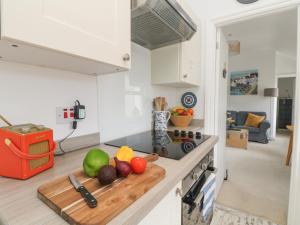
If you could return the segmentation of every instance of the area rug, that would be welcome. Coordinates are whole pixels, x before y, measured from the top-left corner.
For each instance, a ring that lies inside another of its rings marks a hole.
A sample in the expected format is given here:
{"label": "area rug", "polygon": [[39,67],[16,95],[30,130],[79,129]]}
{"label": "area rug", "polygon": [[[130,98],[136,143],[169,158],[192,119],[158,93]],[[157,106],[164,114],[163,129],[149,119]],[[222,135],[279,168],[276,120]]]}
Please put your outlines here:
{"label": "area rug", "polygon": [[266,219],[258,217],[253,216],[249,214],[220,205],[216,205],[214,212],[214,215],[212,220],[211,225],[279,225],[272,222]]}

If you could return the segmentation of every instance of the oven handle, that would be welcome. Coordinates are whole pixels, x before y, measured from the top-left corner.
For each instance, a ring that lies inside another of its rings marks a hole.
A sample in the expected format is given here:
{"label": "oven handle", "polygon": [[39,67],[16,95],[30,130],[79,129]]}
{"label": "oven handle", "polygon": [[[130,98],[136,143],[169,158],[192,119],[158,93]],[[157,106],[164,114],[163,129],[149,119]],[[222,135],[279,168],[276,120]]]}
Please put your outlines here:
{"label": "oven handle", "polygon": [[200,192],[192,204],[189,204],[189,208],[190,207],[188,211],[188,214],[190,214],[195,210],[199,210],[200,213],[202,211],[204,196],[203,192]]}
{"label": "oven handle", "polygon": [[53,142],[53,150],[52,148],[49,152],[41,154],[33,155],[28,154],[23,152],[15,145],[13,143],[10,139],[6,138],[4,141],[5,143],[8,147],[14,154],[20,158],[28,160],[33,160],[38,159],[49,156],[52,154],[54,154],[54,152],[56,148],[56,144],[57,143]]}

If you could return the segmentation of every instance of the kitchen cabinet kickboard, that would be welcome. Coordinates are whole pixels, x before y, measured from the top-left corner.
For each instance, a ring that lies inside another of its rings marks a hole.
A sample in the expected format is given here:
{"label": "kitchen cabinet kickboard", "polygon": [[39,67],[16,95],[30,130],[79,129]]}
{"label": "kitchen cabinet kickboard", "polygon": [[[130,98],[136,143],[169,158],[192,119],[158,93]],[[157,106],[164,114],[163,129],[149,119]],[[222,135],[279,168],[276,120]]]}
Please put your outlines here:
{"label": "kitchen cabinet kickboard", "polygon": [[103,225],[108,223],[116,216],[129,206],[163,179],[166,173],[165,169],[153,163],[149,163],[146,172],[140,175],[131,174],[125,179],[119,179],[111,185],[105,186],[101,186],[97,179],[90,178],[84,175],[83,171],[78,171],[74,173],[75,177],[91,192],[98,202],[98,206],[95,208],[89,208],[79,192],[77,192],[71,184],[67,176],[61,177],[43,185],[38,188],[38,198],[46,204],[70,224],[79,225],[83,225],[94,224]]}

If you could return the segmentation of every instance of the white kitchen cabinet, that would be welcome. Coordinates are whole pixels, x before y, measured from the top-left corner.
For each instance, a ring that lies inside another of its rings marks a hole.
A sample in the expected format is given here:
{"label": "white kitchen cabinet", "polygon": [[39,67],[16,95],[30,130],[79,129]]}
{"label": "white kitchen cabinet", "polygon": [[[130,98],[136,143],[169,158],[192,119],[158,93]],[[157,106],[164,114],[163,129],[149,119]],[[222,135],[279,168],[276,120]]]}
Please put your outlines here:
{"label": "white kitchen cabinet", "polygon": [[130,0],[91,0],[87,2],[84,0],[29,0],[25,1],[15,0],[1,0],[1,34],[0,53],[3,60],[14,61],[75,71],[83,73],[94,74],[102,74],[117,71],[126,70],[130,68],[131,41],[130,28],[131,19],[130,14]]}
{"label": "white kitchen cabinet", "polygon": [[194,16],[190,8],[182,1],[178,1],[185,10],[191,17],[197,25],[197,31],[191,39],[191,40],[153,50],[151,54],[152,83],[156,85],[160,85],[180,87],[191,87],[200,85],[201,73],[201,40],[200,23],[195,15]]}
{"label": "white kitchen cabinet", "polygon": [[182,183],[180,182],[164,197],[156,207],[152,209],[152,211],[137,225],[181,225],[181,197],[176,194],[176,190],[177,188],[181,189]]}

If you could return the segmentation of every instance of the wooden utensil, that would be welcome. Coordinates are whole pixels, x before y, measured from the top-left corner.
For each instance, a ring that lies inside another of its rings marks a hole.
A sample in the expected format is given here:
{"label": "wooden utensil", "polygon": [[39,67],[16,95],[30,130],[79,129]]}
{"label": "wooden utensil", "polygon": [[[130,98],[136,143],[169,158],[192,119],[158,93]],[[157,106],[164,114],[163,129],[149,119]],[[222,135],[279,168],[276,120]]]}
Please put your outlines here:
{"label": "wooden utensil", "polygon": [[130,174],[126,179],[119,179],[112,184],[107,186],[102,186],[97,179],[87,177],[82,170],[73,173],[78,180],[91,192],[98,202],[98,206],[92,209],[88,207],[78,192],[72,186],[67,176],[64,176],[45,184],[38,188],[38,197],[59,215],[68,222],[75,225],[86,225],[93,224],[102,225],[106,224],[121,212],[143,195],[149,190],[162,180],[165,176],[166,171],[161,167],[151,162],[158,160],[158,155],[156,154],[146,155],[145,159],[149,162],[146,170],[142,175]]}
{"label": "wooden utensil", "polygon": [[159,111],[159,98],[157,96],[156,101],[156,111]]}
{"label": "wooden utensil", "polygon": [[168,105],[168,104],[165,97],[163,97],[162,111],[167,111]]}
{"label": "wooden utensil", "polygon": [[154,110],[157,111],[166,111],[167,109],[167,107],[168,105],[165,97],[156,97],[154,100],[153,104],[154,106]]}

